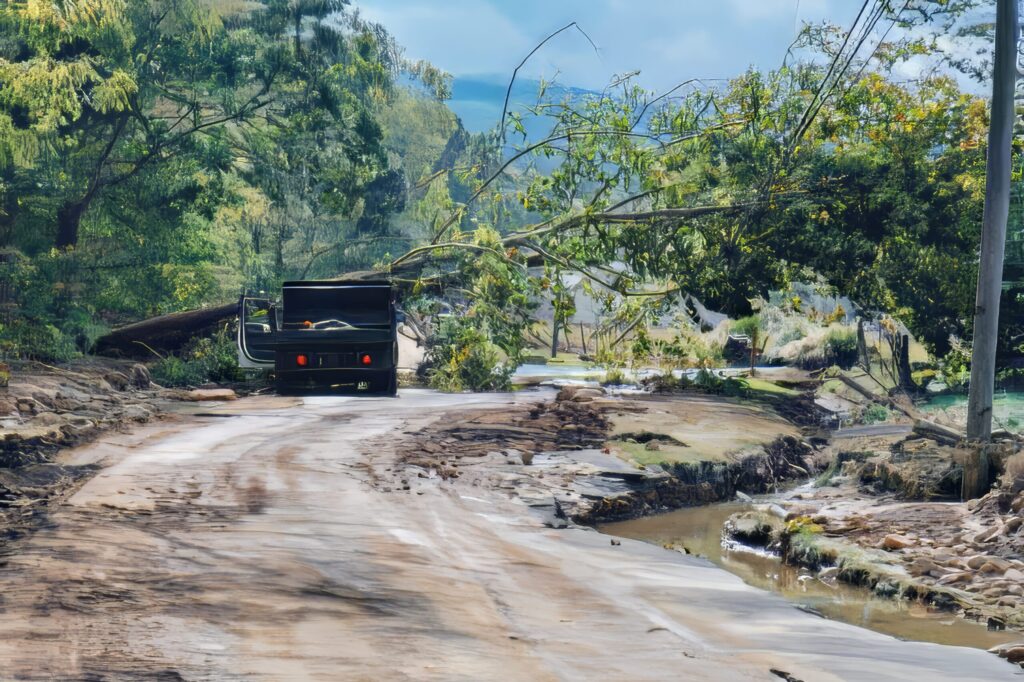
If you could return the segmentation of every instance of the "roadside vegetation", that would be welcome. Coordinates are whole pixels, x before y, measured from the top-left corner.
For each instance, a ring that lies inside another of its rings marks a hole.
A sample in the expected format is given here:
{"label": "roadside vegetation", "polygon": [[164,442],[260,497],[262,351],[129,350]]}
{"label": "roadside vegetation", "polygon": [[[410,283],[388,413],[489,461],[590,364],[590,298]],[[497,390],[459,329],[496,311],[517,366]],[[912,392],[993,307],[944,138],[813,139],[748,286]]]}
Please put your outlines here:
{"label": "roadside vegetation", "polygon": [[[859,348],[854,318],[869,321],[893,343],[912,332],[936,361],[930,366],[953,390],[964,384],[984,186],[986,103],[938,69],[911,83],[893,75],[910,58],[970,70],[925,36],[949,30],[972,2],[922,2],[913,14],[886,7],[874,20],[918,29],[894,32],[870,54],[852,51],[834,26],[806,26],[780,69],[748,71],[714,87],[687,80],[671,93],[646,92],[627,74],[600,93],[572,93],[542,82],[534,104],[510,107],[490,134],[468,133],[445,104],[451,79],[428,63],[409,61],[384,27],[367,21],[349,1],[232,3],[159,0],[96,0],[70,4],[33,0],[0,8],[0,354],[5,358],[62,362],[88,352],[110,328],[149,316],[230,301],[242,291],[275,291],[283,280],[373,271],[392,275],[432,333],[425,378],[443,390],[504,388],[524,355],[567,347],[581,290],[603,310],[579,352],[604,366],[713,367],[725,360],[728,338],[711,338],[699,311],[720,311],[735,320],[728,332],[748,338],[748,362],[780,362],[810,368],[853,365]],[[195,341],[192,348],[139,350],[170,384],[232,375]],[[1018,290],[1005,295],[1002,358],[1017,358],[1024,310]],[[850,305],[825,308],[809,299],[840,296]],[[663,335],[656,323],[668,314],[683,317]],[[539,332],[533,315],[540,305],[551,309]],[[894,368],[896,383],[905,383],[911,368]],[[1007,362],[1006,380],[1020,373]]]}

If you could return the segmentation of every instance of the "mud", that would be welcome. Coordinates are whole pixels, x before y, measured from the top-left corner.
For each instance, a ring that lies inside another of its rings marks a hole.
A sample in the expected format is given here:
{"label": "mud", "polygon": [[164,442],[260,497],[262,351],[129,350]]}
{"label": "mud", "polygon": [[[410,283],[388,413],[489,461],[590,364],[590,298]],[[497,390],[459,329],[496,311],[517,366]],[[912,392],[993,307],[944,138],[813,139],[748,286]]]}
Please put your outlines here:
{"label": "mud", "polygon": [[[610,545],[608,538],[591,530],[546,528],[528,493],[515,490],[517,470],[547,469],[554,479],[607,464],[590,449],[537,452],[530,466],[509,453],[485,451],[457,477],[410,475],[408,442],[432,425],[455,426],[477,412],[525,410],[527,420],[540,395],[442,396],[424,391],[403,391],[399,399],[307,399],[298,403],[252,397],[203,411],[212,415],[147,426],[62,455],[64,466],[103,465],[101,470],[51,513],[36,532],[18,542],[0,576],[0,663],[7,679],[362,680],[468,680],[665,679],[778,681],[781,673],[800,680],[1010,680],[1014,667],[984,652],[903,641],[804,613],[701,560],[629,540]],[[558,436],[555,443],[586,444],[587,424]],[[502,430],[484,421],[472,427],[481,439]],[[472,441],[461,426],[449,433],[458,448]],[[525,447],[536,436],[512,431]]]}

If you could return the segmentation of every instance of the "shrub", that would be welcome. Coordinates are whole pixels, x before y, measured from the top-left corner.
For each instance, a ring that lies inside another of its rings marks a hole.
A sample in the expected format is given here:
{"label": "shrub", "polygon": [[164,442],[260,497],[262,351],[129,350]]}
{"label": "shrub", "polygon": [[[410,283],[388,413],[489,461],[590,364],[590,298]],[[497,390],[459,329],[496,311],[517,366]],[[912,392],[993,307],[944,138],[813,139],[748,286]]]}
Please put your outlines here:
{"label": "shrub", "polygon": [[858,348],[856,332],[851,329],[830,329],[825,340],[825,347],[826,355],[830,363],[845,368],[852,367],[857,361]]}
{"label": "shrub", "polygon": [[66,362],[79,357],[81,353],[72,338],[53,325],[16,317],[13,322],[6,326],[0,326],[0,356],[9,358],[16,357],[45,362]]}
{"label": "shrub", "polygon": [[862,422],[868,425],[887,421],[890,415],[889,411],[885,406],[875,403],[873,403],[865,409],[862,415]]}
{"label": "shrub", "polygon": [[159,360],[151,369],[153,380],[162,385],[176,387],[193,386],[209,382],[234,382],[242,379],[242,373],[238,365],[235,341],[227,325],[210,337],[195,338],[180,356],[168,356]]}
{"label": "shrub", "polygon": [[605,386],[622,385],[628,383],[625,375],[620,368],[613,367],[607,370],[604,378],[600,383]]}
{"label": "shrub", "polygon": [[970,377],[971,347],[959,341],[955,341],[941,363],[942,380],[951,391],[966,391],[969,383]]}
{"label": "shrub", "polygon": [[493,391],[508,390],[511,385],[511,376],[515,369],[512,363],[506,363],[500,350],[491,340],[487,331],[476,326],[477,320],[463,316],[451,316],[442,318],[433,336],[428,340],[426,358],[428,383],[432,387],[445,392],[476,391]]}

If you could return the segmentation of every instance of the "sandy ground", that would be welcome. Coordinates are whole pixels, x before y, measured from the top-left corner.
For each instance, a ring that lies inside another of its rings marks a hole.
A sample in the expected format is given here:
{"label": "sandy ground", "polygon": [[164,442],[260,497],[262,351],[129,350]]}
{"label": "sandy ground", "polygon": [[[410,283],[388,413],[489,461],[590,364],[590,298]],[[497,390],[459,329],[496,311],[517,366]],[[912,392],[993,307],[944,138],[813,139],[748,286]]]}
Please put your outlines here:
{"label": "sandy ground", "polygon": [[752,588],[707,562],[627,539],[618,547],[593,530],[548,530],[527,507],[490,488],[462,494],[437,479],[410,479],[408,491],[386,492],[369,483],[394,464],[394,440],[449,412],[537,399],[537,395],[442,396],[426,391],[403,391],[399,399],[249,398],[219,407],[202,406],[201,414],[150,426],[67,453],[68,463],[103,462],[107,467],[52,514],[39,532],[13,545],[0,573],[0,678],[118,680],[776,680],[786,673],[805,682],[840,680],[1018,680],[1020,670],[983,651],[903,641],[802,613],[780,598]]}
{"label": "sandy ground", "polygon": [[612,423],[612,437],[643,433],[664,434],[683,444],[663,443],[655,454],[645,453],[642,445],[625,444],[616,439],[613,448],[622,451],[626,458],[633,457],[642,463],[667,462],[728,461],[730,457],[768,443],[781,436],[801,437],[799,429],[767,410],[757,406],[719,398],[688,394],[638,397],[637,401],[646,411],[611,412],[609,418]]}

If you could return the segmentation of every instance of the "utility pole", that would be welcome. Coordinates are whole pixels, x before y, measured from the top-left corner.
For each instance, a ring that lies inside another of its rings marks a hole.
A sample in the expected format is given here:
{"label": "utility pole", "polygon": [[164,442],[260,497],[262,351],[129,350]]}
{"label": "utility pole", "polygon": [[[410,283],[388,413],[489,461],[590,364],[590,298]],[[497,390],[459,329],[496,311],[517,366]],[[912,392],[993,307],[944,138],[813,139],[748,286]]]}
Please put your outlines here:
{"label": "utility pole", "polygon": [[968,440],[982,443],[964,470],[964,497],[973,497],[984,492],[987,481],[987,453],[984,446],[991,438],[995,366],[1003,267],[1010,194],[1011,168],[1011,142],[1015,116],[1014,101],[1017,74],[1017,49],[1020,30],[1018,22],[1018,0],[997,0],[994,61],[990,124],[987,154],[986,187],[979,273],[976,299],[967,431]]}

